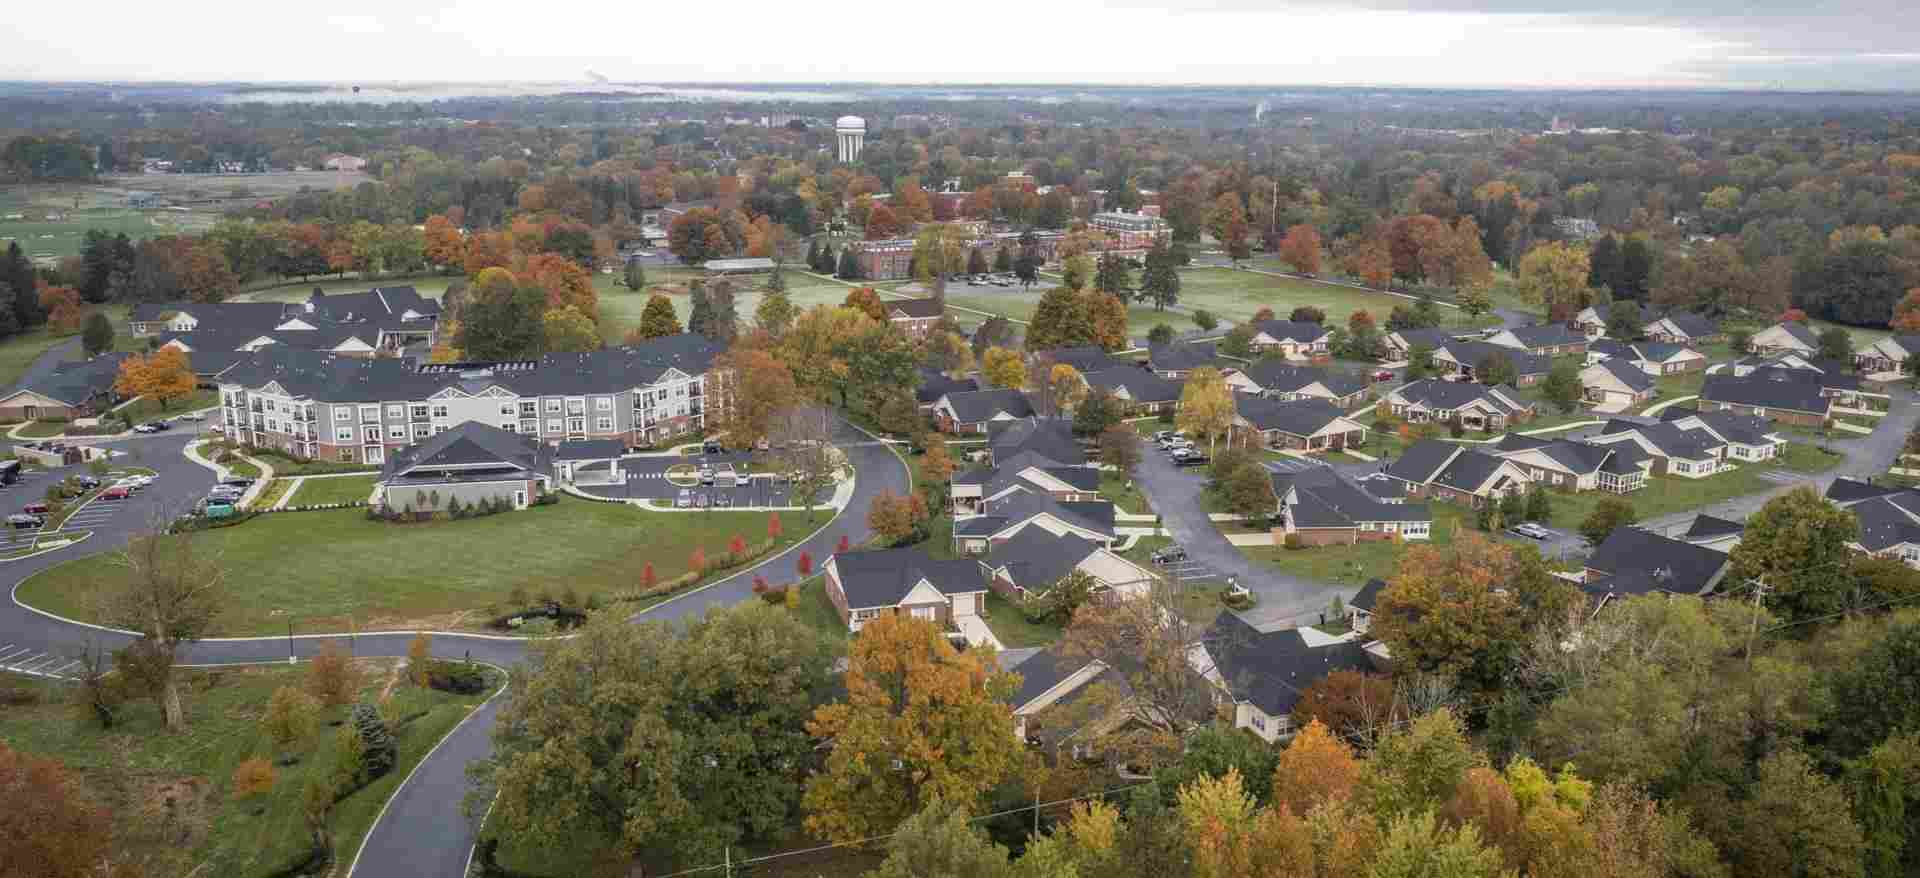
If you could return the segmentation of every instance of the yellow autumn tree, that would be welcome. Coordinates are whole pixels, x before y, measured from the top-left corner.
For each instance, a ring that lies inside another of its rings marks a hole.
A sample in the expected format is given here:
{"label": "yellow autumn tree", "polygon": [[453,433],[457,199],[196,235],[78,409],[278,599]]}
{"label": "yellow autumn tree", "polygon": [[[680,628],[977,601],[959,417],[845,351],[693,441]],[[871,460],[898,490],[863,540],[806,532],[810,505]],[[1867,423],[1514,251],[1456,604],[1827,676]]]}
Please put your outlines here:
{"label": "yellow autumn tree", "polygon": [[1211,441],[1227,433],[1237,412],[1231,389],[1226,385],[1222,373],[1214,367],[1203,367],[1191,373],[1183,389],[1176,420],[1179,428],[1196,437],[1204,436]]}
{"label": "yellow autumn tree", "polygon": [[988,347],[981,358],[983,375],[991,385],[996,387],[1018,389],[1024,387],[1026,380],[1026,367],[1023,359],[1018,352],[998,347]]}

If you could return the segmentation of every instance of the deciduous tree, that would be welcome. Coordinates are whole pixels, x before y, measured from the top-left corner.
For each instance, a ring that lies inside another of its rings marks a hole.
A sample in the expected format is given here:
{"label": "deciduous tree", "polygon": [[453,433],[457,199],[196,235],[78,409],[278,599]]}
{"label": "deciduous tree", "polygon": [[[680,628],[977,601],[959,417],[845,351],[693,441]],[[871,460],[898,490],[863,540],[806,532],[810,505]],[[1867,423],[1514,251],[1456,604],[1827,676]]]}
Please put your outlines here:
{"label": "deciduous tree", "polygon": [[1220,371],[1212,367],[1202,367],[1192,372],[1183,388],[1176,420],[1179,428],[1195,436],[1208,437],[1210,452],[1217,437],[1226,434],[1236,415],[1235,400]]}
{"label": "deciduous tree", "polygon": [[219,558],[193,533],[168,534],[162,525],[132,537],[117,561],[131,573],[120,587],[104,595],[101,615],[112,626],[139,632],[141,637],[131,648],[152,660],[135,662],[146,670],[142,683],[160,705],[168,729],[178,730],[186,724],[176,673],[171,670],[180,647],[199,639],[211,628],[225,602],[225,570]]}
{"label": "deciduous tree", "polygon": [[1317,274],[1321,267],[1321,237],[1313,226],[1304,223],[1291,226],[1279,244],[1279,257],[1295,272],[1308,275]]}
{"label": "deciduous tree", "polygon": [[1616,529],[1631,524],[1638,518],[1631,502],[1623,498],[1611,497],[1602,497],[1595,507],[1579,525],[1578,530],[1590,547],[1597,547]]}
{"label": "deciduous tree", "polygon": [[846,307],[853,308],[863,313],[873,320],[883,322],[888,319],[886,307],[873,287],[859,287],[849,292],[842,304]]}
{"label": "deciduous tree", "polygon": [[572,305],[559,309],[549,309],[543,316],[543,333],[545,350],[549,352],[580,352],[596,350],[603,346],[594,322]]}
{"label": "deciduous tree", "polygon": [[640,340],[656,338],[681,334],[683,329],[678,319],[672,301],[667,297],[657,293],[650,296],[643,310],[639,326],[636,331]]}
{"label": "deciduous tree", "polygon": [[1586,304],[1589,288],[1587,283],[1591,268],[1588,254],[1578,247],[1560,242],[1552,242],[1538,246],[1520,260],[1517,289],[1522,299],[1545,309],[1550,320],[1565,321]]}
{"label": "deciduous tree", "polygon": [[1564,624],[1567,609],[1578,600],[1578,592],[1564,581],[1551,576],[1537,551],[1502,544],[1464,532],[1449,546],[1415,546],[1405,550],[1377,604],[1371,633],[1392,647],[1397,672],[1425,671],[1445,674],[1478,691],[1495,691],[1513,673],[1530,638],[1539,630]]}
{"label": "deciduous tree", "polygon": [[112,825],[106,811],[93,807],[58,762],[22,753],[0,740],[0,794],[9,805],[0,811],[0,860],[9,874],[50,878],[83,878],[103,874],[112,845]]}
{"label": "deciduous tree", "polygon": [[982,372],[989,384],[996,387],[1018,389],[1026,384],[1026,368],[1024,360],[1019,353],[999,347],[989,347],[982,356]]}
{"label": "deciduous tree", "polygon": [[1801,487],[1768,501],[1749,521],[1740,541],[1729,554],[1728,580],[1733,583],[1763,582],[1767,590],[1764,601],[1769,610],[1791,622],[1819,618],[1842,610],[1853,593],[1849,563],[1852,553],[1848,546],[1858,538],[1858,521],[1852,513],[1824,500],[1812,487]]}

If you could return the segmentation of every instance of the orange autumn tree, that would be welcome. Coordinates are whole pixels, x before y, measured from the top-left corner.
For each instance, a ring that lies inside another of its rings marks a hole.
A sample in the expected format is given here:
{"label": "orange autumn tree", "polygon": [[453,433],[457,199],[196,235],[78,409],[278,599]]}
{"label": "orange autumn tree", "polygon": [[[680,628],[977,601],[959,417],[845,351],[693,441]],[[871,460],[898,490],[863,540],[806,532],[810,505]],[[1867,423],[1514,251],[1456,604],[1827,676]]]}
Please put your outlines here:
{"label": "orange autumn tree", "polygon": [[0,873],[9,874],[82,877],[97,874],[111,849],[112,825],[106,810],[94,808],[58,762],[14,750],[0,740],[0,795],[9,806],[0,810]]}
{"label": "orange autumn tree", "polygon": [[81,301],[79,290],[69,286],[50,286],[43,282],[39,289],[39,302],[47,318],[49,329],[56,333],[66,333],[77,332],[89,313]]}
{"label": "orange autumn tree", "polygon": [[156,399],[165,411],[173,401],[192,395],[197,383],[186,352],[166,347],[147,355],[132,355],[122,362],[113,387],[115,393],[125,398],[147,396]]}
{"label": "orange autumn tree", "polygon": [[427,217],[424,233],[424,253],[428,261],[436,266],[447,267],[463,266],[466,255],[465,242],[454,222],[441,213]]}
{"label": "orange autumn tree", "polygon": [[1392,648],[1397,671],[1425,671],[1453,676],[1463,688],[1489,692],[1502,685],[1516,668],[1524,651],[1539,637],[1556,634],[1580,595],[1571,585],[1552,576],[1537,550],[1506,545],[1476,534],[1468,534],[1446,546],[1417,546],[1405,551],[1376,606],[1372,634]]}
{"label": "orange autumn tree", "polygon": [[875,320],[884,322],[888,319],[886,307],[873,287],[860,287],[850,291],[843,303],[845,307],[855,308]]}
{"label": "orange autumn tree", "polygon": [[599,313],[597,295],[590,275],[576,262],[558,253],[540,253],[526,258],[523,266],[513,273],[522,281],[540,288],[546,293],[549,310],[559,310],[572,306],[589,319],[597,322]]}
{"label": "orange autumn tree", "polygon": [[903,615],[884,615],[866,623],[849,650],[845,700],[817,708],[806,730],[817,738],[834,742],[823,768],[808,780],[802,803],[806,830],[820,837],[845,842],[886,833],[936,799],[966,807],[978,804],[989,791],[1017,775],[1027,758],[1024,744],[1014,736],[1010,709],[1001,699],[1011,695],[1018,677],[1000,670],[991,646],[957,651],[937,624]]}
{"label": "orange autumn tree", "polygon": [[1891,322],[1891,328],[1902,332],[1913,333],[1920,332],[1920,286],[1907,291],[1903,300],[1896,304]]}
{"label": "orange autumn tree", "polygon": [[1316,274],[1321,270],[1321,237],[1313,226],[1306,224],[1297,224],[1288,229],[1278,248],[1280,258],[1297,273]]}

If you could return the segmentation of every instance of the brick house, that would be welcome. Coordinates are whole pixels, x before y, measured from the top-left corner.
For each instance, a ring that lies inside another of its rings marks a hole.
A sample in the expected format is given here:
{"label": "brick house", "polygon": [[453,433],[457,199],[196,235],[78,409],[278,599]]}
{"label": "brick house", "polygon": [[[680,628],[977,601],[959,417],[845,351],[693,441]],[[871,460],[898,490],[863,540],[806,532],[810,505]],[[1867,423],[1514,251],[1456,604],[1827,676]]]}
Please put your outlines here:
{"label": "brick house", "polygon": [[1510,494],[1524,494],[1533,485],[1533,479],[1521,464],[1461,444],[1435,440],[1424,440],[1409,446],[1385,471],[1388,476],[1403,483],[1409,497],[1426,497],[1476,508],[1495,502]]}
{"label": "brick house", "polygon": [[1272,530],[1275,545],[1285,545],[1290,538],[1300,546],[1349,545],[1364,541],[1387,541],[1396,538],[1419,541],[1430,539],[1433,518],[1428,506],[1383,499],[1365,490],[1330,467],[1311,467],[1300,471],[1271,473],[1271,483],[1276,499],[1279,522]]}
{"label": "brick house", "polygon": [[1708,377],[1699,395],[1698,410],[1703,412],[1722,411],[1767,418],[1775,422],[1810,427],[1823,427],[1831,418],[1835,397],[1828,395],[1817,381],[1792,380],[1786,373],[1797,370],[1780,370],[1771,376],[1756,373],[1743,377],[1712,375]]}
{"label": "brick house", "polygon": [[837,553],[824,564],[826,592],[850,632],[857,632],[868,622],[883,615],[903,615],[947,626],[959,626],[965,618],[977,619],[984,612],[987,589],[976,560],[934,560],[917,547]]}

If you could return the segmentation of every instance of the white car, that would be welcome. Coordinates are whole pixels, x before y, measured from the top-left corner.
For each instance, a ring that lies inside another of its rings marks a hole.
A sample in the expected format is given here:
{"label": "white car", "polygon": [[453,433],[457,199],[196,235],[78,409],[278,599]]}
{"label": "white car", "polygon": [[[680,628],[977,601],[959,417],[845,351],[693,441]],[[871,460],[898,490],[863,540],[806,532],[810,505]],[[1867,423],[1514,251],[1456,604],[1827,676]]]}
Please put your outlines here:
{"label": "white car", "polygon": [[207,420],[207,415],[200,412],[192,412],[178,415],[176,420],[198,422]]}

